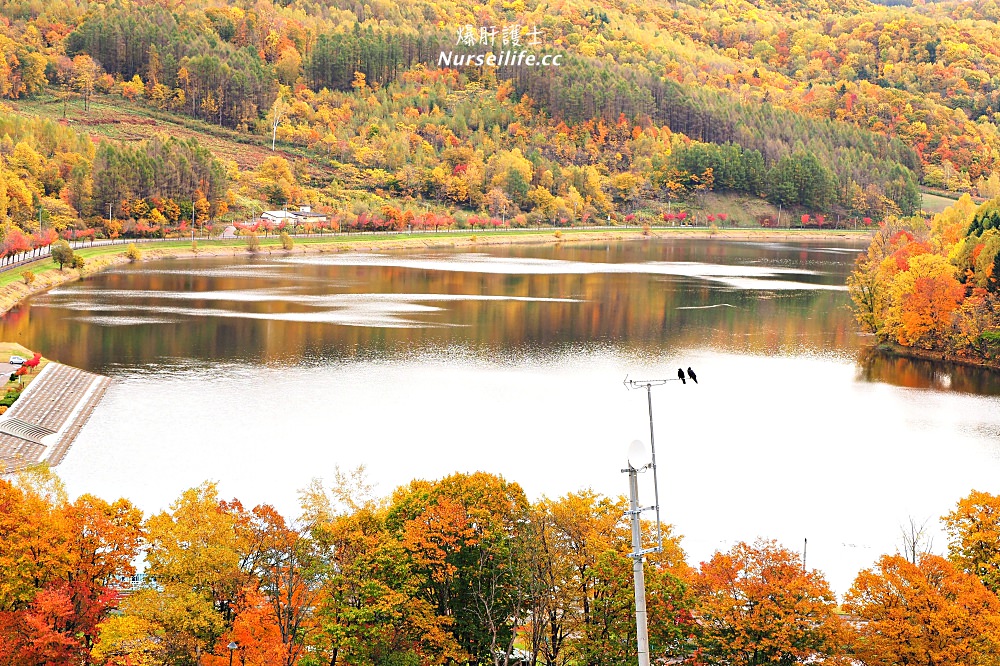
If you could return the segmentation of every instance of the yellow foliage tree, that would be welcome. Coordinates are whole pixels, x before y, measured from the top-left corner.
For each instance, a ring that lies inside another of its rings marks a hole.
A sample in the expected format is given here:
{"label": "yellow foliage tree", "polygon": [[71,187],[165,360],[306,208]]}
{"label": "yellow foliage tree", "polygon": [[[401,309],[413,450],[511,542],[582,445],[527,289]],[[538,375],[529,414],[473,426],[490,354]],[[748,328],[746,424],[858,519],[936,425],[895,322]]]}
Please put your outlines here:
{"label": "yellow foliage tree", "polygon": [[995,593],[1000,592],[1000,496],[973,490],[970,495],[960,500],[955,510],[943,517],[945,528],[949,538],[949,558],[962,570],[979,578],[987,588]]}
{"label": "yellow foliage tree", "polygon": [[72,82],[73,88],[83,96],[85,110],[89,109],[90,98],[93,92],[98,79],[102,72],[100,65],[88,55],[82,54],[77,56],[73,59],[72,78]]}
{"label": "yellow foliage tree", "polygon": [[163,627],[149,620],[131,615],[115,615],[101,623],[99,639],[91,651],[91,656],[96,662],[110,666],[158,666],[163,663],[165,652],[163,645],[165,636]]}

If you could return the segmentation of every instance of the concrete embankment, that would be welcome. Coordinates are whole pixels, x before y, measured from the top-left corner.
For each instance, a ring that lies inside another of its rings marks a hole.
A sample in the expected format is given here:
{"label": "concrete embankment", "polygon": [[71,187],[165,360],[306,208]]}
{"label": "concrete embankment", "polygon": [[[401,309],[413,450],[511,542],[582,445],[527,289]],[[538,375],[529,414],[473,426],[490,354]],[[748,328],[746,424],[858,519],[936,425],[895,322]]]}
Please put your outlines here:
{"label": "concrete embankment", "polygon": [[0,418],[0,472],[8,474],[34,464],[45,463],[53,466],[61,462],[105,393],[111,381],[108,377],[88,372],[66,365],[49,362],[38,374],[9,409]]}

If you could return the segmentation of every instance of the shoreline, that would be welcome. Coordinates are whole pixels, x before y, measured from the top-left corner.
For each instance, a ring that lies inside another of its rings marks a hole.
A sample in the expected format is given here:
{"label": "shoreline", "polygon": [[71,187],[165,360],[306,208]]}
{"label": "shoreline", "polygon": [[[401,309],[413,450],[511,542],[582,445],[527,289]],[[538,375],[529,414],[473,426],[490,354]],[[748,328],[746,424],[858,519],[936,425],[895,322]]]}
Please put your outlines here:
{"label": "shoreline", "polygon": [[870,348],[870,352],[881,353],[890,356],[941,363],[948,363],[1000,372],[1000,359],[973,358],[959,355],[951,352],[939,351],[908,347],[893,342],[880,342]]}
{"label": "shoreline", "polygon": [[[683,228],[654,228],[647,234],[637,228],[592,230],[571,228],[559,229],[475,232],[471,230],[438,234],[399,235],[395,236],[375,235],[366,239],[363,234],[331,238],[293,237],[295,244],[292,250],[283,250],[277,237],[262,238],[258,255],[279,253],[286,255],[335,252],[395,250],[423,250],[431,248],[470,247],[485,245],[551,244],[605,241],[630,242],[668,238],[771,242],[797,240],[856,239],[863,240],[871,237],[869,232],[833,230],[721,229],[713,232],[707,229]],[[127,244],[78,249],[88,258],[85,268],[59,270],[48,256],[10,270],[19,277],[25,271],[37,271],[35,281],[29,286],[21,279],[15,279],[0,288],[0,315],[4,315],[27,299],[61,285],[76,281],[118,265],[132,263],[123,255]],[[187,240],[177,239],[187,246],[151,247],[143,243],[135,244],[143,254],[139,262],[158,259],[239,256],[248,254],[245,240],[226,241],[197,239],[203,246],[194,251]]]}

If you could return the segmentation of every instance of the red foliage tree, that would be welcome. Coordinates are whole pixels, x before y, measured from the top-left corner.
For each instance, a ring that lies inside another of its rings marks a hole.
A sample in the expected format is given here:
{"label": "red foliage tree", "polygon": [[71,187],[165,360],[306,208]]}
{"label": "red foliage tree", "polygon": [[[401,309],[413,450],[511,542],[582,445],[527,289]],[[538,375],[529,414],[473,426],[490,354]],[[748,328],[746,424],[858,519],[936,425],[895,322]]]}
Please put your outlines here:
{"label": "red foliage tree", "polygon": [[43,231],[36,232],[31,238],[31,246],[36,249],[48,246],[58,239],[58,235],[54,229],[50,228]]}
{"label": "red foliage tree", "polygon": [[3,252],[4,256],[14,255],[31,249],[31,244],[29,238],[19,229],[15,227],[8,232],[3,244]]}
{"label": "red foliage tree", "polygon": [[31,369],[35,368],[39,365],[41,358],[41,354],[37,353],[34,353],[33,357],[23,363],[22,367],[27,367]]}

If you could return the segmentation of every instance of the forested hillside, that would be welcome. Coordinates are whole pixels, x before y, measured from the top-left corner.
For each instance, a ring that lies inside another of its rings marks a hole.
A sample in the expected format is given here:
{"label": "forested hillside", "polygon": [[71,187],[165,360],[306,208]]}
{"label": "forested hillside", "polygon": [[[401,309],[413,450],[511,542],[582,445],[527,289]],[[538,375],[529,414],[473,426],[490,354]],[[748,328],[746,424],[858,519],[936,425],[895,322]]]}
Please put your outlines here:
{"label": "forested hillside", "polygon": [[[334,226],[401,226],[434,212],[451,225],[473,215],[515,224],[589,222],[636,213],[655,216],[677,205],[707,214],[703,197],[710,190],[760,198],[820,221],[837,217],[874,220],[920,211],[919,185],[989,197],[1000,194],[1000,174],[993,174],[1000,151],[1000,29],[993,0],[888,7],[858,0],[824,3],[743,1],[646,3],[518,0],[475,5],[417,0],[403,2],[154,0],[90,3],[77,0],[11,0],[0,3],[0,96],[7,100],[3,141],[1,181],[21,180],[0,202],[0,219],[31,234],[48,221],[59,231],[96,227],[99,234],[168,232],[191,220],[200,227],[224,217],[243,220],[262,208],[311,204],[338,214]],[[250,157],[237,148],[235,158],[199,148],[203,137],[260,148]],[[107,126],[126,121],[151,123],[140,136],[114,137]],[[169,121],[190,128],[194,136],[157,139],[155,125]],[[503,57],[511,52],[558,59],[556,65],[537,67]],[[473,56],[472,65],[455,65],[452,56]],[[54,136],[74,144],[69,150],[52,146]],[[11,116],[45,116],[27,125]],[[479,65],[475,55],[500,58]]]}

